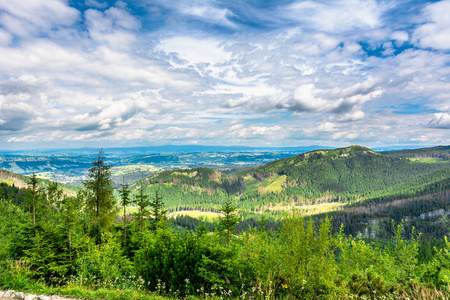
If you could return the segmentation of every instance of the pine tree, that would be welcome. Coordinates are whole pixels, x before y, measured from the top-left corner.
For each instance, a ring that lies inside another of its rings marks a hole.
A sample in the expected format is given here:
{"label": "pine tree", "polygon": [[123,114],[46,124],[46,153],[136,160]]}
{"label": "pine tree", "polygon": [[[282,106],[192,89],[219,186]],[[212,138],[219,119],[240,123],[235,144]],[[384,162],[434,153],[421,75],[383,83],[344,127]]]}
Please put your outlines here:
{"label": "pine tree", "polygon": [[69,259],[71,262],[73,258],[72,249],[72,231],[75,224],[79,216],[79,213],[81,209],[81,202],[78,197],[70,196],[64,196],[61,202],[61,207],[60,205],[61,212],[63,216],[63,223],[64,227],[67,232],[68,236],[68,243]]}
{"label": "pine tree", "polygon": [[49,204],[55,206],[59,209],[59,206],[63,196],[63,190],[59,188],[58,183],[56,182],[50,182],[48,187],[47,190],[47,200]]}
{"label": "pine tree", "polygon": [[31,202],[32,210],[32,215],[33,225],[35,225],[36,221],[36,203],[38,200],[38,180],[35,173],[33,173],[28,184],[29,189],[30,193]]}
{"label": "pine tree", "polygon": [[130,193],[129,184],[125,182],[124,177],[123,179],[123,183],[121,184],[121,188],[119,191],[120,197],[121,195],[121,204],[123,207],[123,245],[125,248],[126,244],[126,206],[130,204],[131,203],[130,198]]}
{"label": "pine tree", "polygon": [[141,185],[137,194],[136,194],[134,202],[138,208],[138,212],[135,214],[141,232],[143,232],[144,228],[144,220],[145,218],[148,214],[148,208],[150,204],[149,197],[149,196],[144,193],[144,188],[142,183]]}
{"label": "pine tree", "polygon": [[228,248],[229,248],[231,239],[231,235],[234,233],[235,229],[239,222],[241,218],[237,213],[237,208],[232,202],[229,197],[220,209],[223,215],[223,216],[219,217],[219,221],[218,226],[219,230],[226,236]]}
{"label": "pine tree", "polygon": [[99,238],[100,229],[106,228],[113,222],[116,217],[117,211],[116,204],[116,200],[114,196],[114,192],[113,183],[111,179],[111,166],[105,165],[103,150],[100,150],[96,158],[93,162],[93,166],[89,169],[89,173],[86,180],[83,183],[85,191],[85,207],[88,214],[90,215],[92,223],[92,229],[94,230],[94,234]]}
{"label": "pine tree", "polygon": [[150,207],[151,207],[150,211],[150,215],[152,218],[152,225],[153,229],[156,229],[161,223],[167,219],[167,210],[164,209],[164,205],[162,196],[159,195],[159,191],[157,189],[155,192],[155,196],[151,202],[150,203]]}

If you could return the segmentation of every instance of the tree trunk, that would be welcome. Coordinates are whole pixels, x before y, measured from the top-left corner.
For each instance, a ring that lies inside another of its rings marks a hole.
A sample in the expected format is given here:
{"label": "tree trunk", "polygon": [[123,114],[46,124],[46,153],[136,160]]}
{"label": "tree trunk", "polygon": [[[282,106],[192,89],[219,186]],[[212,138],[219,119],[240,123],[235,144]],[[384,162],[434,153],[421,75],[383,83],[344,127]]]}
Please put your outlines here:
{"label": "tree trunk", "polygon": [[123,243],[125,249],[126,246],[126,211],[125,206],[124,204],[124,208],[123,221],[124,232]]}
{"label": "tree trunk", "polygon": [[35,195],[33,192],[33,225],[35,225]]}

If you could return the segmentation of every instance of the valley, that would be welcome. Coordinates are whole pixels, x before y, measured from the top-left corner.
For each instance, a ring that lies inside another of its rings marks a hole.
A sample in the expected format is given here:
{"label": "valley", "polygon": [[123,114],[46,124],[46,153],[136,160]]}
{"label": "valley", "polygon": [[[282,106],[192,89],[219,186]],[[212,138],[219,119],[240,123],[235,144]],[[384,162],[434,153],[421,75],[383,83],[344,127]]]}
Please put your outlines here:
{"label": "valley", "polygon": [[[347,299],[356,295],[363,297],[376,293],[393,299],[405,294],[426,293],[433,298],[445,296],[446,279],[450,269],[447,264],[450,244],[445,237],[450,234],[450,146],[380,152],[361,146],[356,145],[335,149],[316,149],[301,153],[165,153],[122,156],[118,154],[88,153],[77,156],[71,154],[3,155],[4,166],[21,169],[24,174],[0,170],[0,205],[3,213],[0,217],[0,242],[8,246],[0,249],[0,258],[13,257],[25,266],[0,265],[5,271],[0,277],[0,286],[23,289],[24,282],[34,290],[45,281],[46,289],[58,280],[55,291],[67,295],[100,295],[115,299],[155,297],[181,298],[194,295],[217,300],[216,293],[228,293],[232,299],[249,295],[257,299],[291,299],[328,294],[333,299]],[[65,176],[78,179],[67,185]],[[27,172],[37,175],[35,184]],[[416,284],[414,289],[406,286],[411,280]],[[317,277],[309,272],[311,268],[317,270]],[[256,293],[258,285],[266,289]],[[57,173],[61,181],[56,185]],[[306,281],[297,278],[300,273]]]}
{"label": "valley", "polygon": [[[446,203],[450,182],[450,146],[378,152],[359,146],[351,146],[337,149],[318,149],[294,155],[293,149],[281,149],[273,153],[264,152],[172,153],[142,153],[136,150],[123,151],[114,148],[105,157],[105,163],[111,166],[111,177],[117,189],[124,182],[130,183],[131,197],[134,198],[141,187],[147,195],[152,195],[158,190],[163,197],[165,206],[171,217],[184,215],[189,218],[204,218],[212,223],[222,204],[231,197],[242,214],[254,224],[262,216],[275,221],[281,218],[290,210],[297,210],[303,215],[318,218],[327,214],[333,217],[336,231],[342,222],[345,226],[346,233],[354,235],[370,232],[373,237],[382,234],[392,218],[397,222],[404,220],[408,226],[425,227],[434,222],[437,231],[450,232],[434,221],[438,217],[432,211],[449,211]],[[69,152],[64,154],[45,153],[34,156],[27,154],[2,156],[2,167],[9,166],[10,171],[19,167],[23,174],[36,173],[45,189],[50,181],[59,181],[66,192],[74,194],[80,190],[80,186],[85,179],[95,154],[91,150],[80,155]],[[27,177],[4,170],[1,174],[1,181],[23,188],[27,186]],[[421,218],[423,226],[417,224],[417,213],[409,211],[413,205],[421,207],[420,211],[425,217]],[[380,227],[380,213],[384,216],[384,225]],[[429,233],[423,236],[432,238],[438,234]],[[447,213],[440,213],[439,217],[443,219]],[[352,219],[352,225],[348,225],[347,219]],[[130,205],[129,213],[136,210]],[[424,199],[430,199],[425,206]],[[361,220],[360,211],[365,215]]]}

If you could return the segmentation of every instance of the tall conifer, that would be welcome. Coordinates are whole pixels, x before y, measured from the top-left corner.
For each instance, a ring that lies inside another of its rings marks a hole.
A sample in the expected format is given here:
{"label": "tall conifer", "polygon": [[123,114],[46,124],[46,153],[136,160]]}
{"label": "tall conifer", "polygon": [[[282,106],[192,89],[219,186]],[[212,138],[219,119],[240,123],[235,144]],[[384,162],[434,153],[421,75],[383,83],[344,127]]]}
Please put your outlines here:
{"label": "tall conifer", "polygon": [[100,150],[96,158],[93,162],[93,166],[89,169],[89,173],[83,184],[85,189],[85,207],[87,212],[91,218],[91,224],[95,234],[99,237],[100,230],[109,226],[114,220],[117,214],[116,200],[114,196],[114,192],[113,183],[111,179],[111,166],[105,164],[103,150]]}

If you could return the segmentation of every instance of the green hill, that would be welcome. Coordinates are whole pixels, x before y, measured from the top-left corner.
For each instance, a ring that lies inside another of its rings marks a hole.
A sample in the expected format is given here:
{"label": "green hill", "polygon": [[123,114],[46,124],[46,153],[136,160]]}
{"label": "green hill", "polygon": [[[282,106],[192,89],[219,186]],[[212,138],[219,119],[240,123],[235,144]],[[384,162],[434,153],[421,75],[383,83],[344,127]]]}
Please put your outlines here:
{"label": "green hill", "polygon": [[[17,174],[0,168],[0,183],[4,183],[8,185],[13,186],[13,185],[18,188],[28,188],[29,176]],[[60,188],[62,188],[65,194],[74,195],[79,191],[80,187],[61,183],[59,183]],[[38,178],[39,185],[42,189],[46,189],[51,181],[47,179]]]}
{"label": "green hill", "polygon": [[414,149],[403,150],[397,151],[391,151],[383,152],[383,154],[389,156],[406,158],[414,160],[421,159],[431,161],[450,161],[450,146],[437,146],[435,147],[424,148]]}
{"label": "green hill", "polygon": [[401,155],[396,156],[392,154],[387,155],[378,153],[368,148],[356,146],[327,150],[317,150],[273,162],[248,170],[230,175],[225,175],[217,171],[206,168],[185,169],[162,172],[135,183],[135,187],[142,185],[150,192],[156,189],[160,190],[169,209],[183,209],[190,208],[214,210],[230,195],[237,197],[241,209],[259,211],[279,205],[296,205],[338,201],[347,203],[380,196],[398,194],[408,190],[413,190],[432,183],[449,177],[450,171],[450,164],[443,162],[428,163],[421,160],[414,160],[408,159]]}

